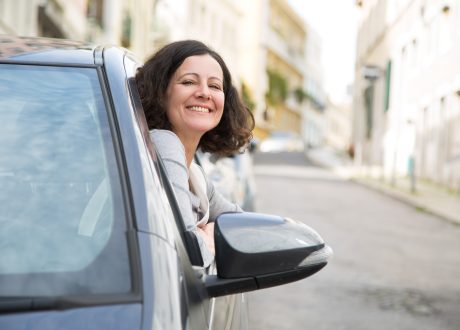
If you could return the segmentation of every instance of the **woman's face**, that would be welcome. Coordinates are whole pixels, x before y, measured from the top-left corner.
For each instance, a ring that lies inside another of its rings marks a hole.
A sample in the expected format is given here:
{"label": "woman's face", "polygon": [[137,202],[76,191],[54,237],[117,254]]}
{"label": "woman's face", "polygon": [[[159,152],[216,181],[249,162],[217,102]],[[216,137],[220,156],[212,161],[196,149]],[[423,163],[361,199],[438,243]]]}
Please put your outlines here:
{"label": "woman's face", "polygon": [[172,131],[176,133],[181,139],[193,136],[201,137],[203,134],[217,126],[222,116],[224,107],[223,74],[222,70],[218,62],[209,55],[205,55],[191,56],[185,59],[173,75],[166,90],[167,106],[166,113],[172,127]]}

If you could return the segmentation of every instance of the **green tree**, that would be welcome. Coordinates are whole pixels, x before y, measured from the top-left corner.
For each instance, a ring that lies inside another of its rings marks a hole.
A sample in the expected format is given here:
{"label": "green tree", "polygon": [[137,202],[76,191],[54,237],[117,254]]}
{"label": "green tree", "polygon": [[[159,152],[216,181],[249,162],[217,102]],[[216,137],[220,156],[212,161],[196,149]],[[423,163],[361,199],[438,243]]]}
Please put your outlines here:
{"label": "green tree", "polygon": [[286,100],[288,93],[288,86],[286,78],[280,73],[274,70],[267,70],[268,80],[268,90],[266,94],[266,99],[268,104],[273,106],[278,105],[282,103]]}
{"label": "green tree", "polygon": [[310,95],[300,87],[299,87],[295,89],[294,92],[295,97],[298,103],[302,103],[304,100],[309,99],[310,99]]}

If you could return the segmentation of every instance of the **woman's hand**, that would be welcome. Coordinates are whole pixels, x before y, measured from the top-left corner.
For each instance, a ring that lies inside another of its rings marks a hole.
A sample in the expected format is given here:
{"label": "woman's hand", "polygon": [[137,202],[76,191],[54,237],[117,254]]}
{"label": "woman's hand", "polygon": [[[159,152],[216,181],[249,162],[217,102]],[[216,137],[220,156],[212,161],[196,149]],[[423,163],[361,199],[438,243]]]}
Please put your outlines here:
{"label": "woman's hand", "polygon": [[209,222],[211,223],[207,223],[203,226],[197,228],[198,232],[202,237],[205,243],[207,248],[211,251],[214,256],[215,254],[214,233],[214,222]]}

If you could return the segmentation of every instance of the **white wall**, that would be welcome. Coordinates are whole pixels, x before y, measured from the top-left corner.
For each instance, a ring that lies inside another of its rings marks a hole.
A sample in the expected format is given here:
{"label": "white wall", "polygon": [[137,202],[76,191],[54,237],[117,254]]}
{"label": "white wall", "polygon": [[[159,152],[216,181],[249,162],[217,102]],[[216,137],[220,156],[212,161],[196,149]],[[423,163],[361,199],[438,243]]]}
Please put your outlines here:
{"label": "white wall", "polygon": [[[386,59],[392,59],[392,76],[390,98],[390,107],[386,113],[382,107],[384,103],[384,76],[379,78],[375,85],[379,93],[375,95],[374,119],[377,119],[371,139],[367,140],[361,135],[356,136],[357,143],[367,147],[362,149],[361,165],[371,165],[378,155],[371,152],[380,145],[382,147],[380,164],[386,177],[391,178],[408,175],[408,162],[411,157],[415,158],[416,175],[453,188],[460,191],[460,138],[457,133],[460,129],[460,60],[460,0],[439,1],[417,0],[398,1],[394,0],[380,0],[375,3],[377,7],[386,4],[386,30],[379,34],[377,29],[371,29],[373,15],[365,16],[360,35],[358,48],[357,73],[363,64],[375,64],[384,69]],[[362,94],[365,84],[362,78],[357,78],[354,102],[355,116],[355,127],[363,129],[363,117]]]}

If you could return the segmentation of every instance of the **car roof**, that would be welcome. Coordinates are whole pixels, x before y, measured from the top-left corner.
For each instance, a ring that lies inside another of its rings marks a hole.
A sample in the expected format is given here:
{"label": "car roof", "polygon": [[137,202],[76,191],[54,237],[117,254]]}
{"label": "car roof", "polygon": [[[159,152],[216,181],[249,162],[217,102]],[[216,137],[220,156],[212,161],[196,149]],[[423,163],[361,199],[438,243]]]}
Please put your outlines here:
{"label": "car roof", "polygon": [[269,135],[269,137],[282,138],[287,138],[296,137],[299,135],[295,132],[291,131],[287,131],[275,130],[277,131],[272,131]]}
{"label": "car roof", "polygon": [[37,37],[25,37],[5,35],[0,35],[0,62],[36,63],[48,63],[72,65],[95,65],[95,54],[96,46],[86,42],[74,41],[62,39],[57,39]]}

